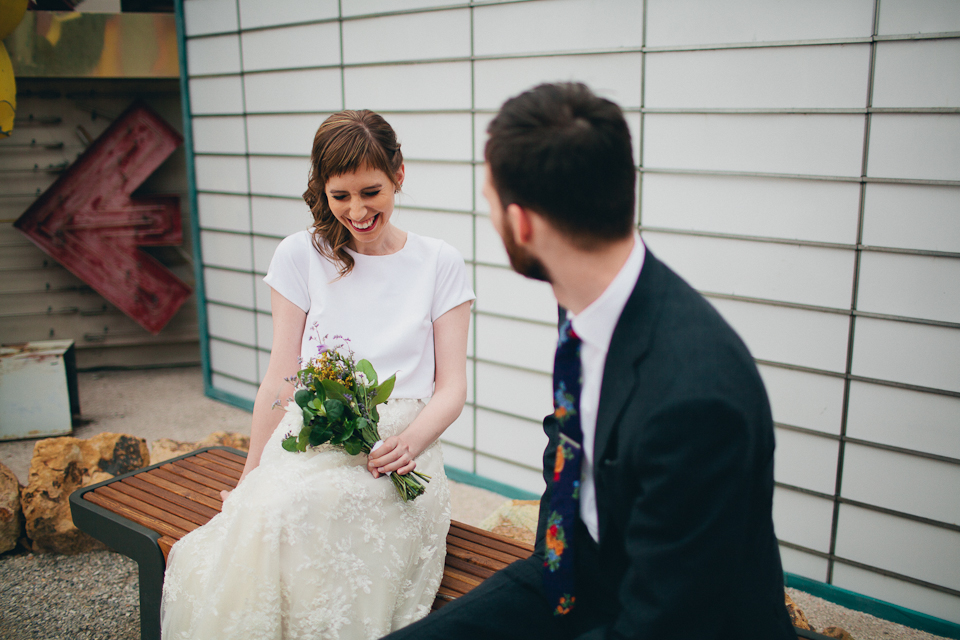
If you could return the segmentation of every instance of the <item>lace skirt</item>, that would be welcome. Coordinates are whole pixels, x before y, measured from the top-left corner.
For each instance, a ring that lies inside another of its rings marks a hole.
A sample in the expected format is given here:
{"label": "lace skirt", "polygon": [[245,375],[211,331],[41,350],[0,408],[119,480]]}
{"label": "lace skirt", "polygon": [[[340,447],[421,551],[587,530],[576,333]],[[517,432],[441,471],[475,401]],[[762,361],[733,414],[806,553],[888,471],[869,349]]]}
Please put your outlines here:
{"label": "lace skirt", "polygon": [[[245,639],[374,639],[424,617],[429,611],[442,577],[446,536],[450,522],[449,492],[439,443],[434,443],[417,458],[417,469],[433,477],[424,494],[409,503],[402,500],[387,477],[374,479],[366,469],[366,455],[351,456],[329,445],[297,454],[282,450],[281,439],[301,425],[298,410],[288,412],[265,447],[260,463],[225,501],[221,513],[174,544],[168,559],[161,608],[162,636],[165,640],[229,638]],[[381,406],[379,430],[384,439],[402,431],[425,405],[422,400],[394,399]]]}

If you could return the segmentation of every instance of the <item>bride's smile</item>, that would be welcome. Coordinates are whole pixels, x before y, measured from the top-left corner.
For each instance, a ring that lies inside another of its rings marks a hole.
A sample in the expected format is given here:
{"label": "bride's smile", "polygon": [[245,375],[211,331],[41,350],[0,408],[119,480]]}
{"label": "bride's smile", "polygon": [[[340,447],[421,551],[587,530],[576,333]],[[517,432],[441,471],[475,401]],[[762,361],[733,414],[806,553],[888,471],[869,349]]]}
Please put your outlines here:
{"label": "bride's smile", "polygon": [[354,229],[359,232],[365,232],[370,231],[378,218],[380,214],[376,214],[371,218],[360,222],[356,222],[350,221]]}

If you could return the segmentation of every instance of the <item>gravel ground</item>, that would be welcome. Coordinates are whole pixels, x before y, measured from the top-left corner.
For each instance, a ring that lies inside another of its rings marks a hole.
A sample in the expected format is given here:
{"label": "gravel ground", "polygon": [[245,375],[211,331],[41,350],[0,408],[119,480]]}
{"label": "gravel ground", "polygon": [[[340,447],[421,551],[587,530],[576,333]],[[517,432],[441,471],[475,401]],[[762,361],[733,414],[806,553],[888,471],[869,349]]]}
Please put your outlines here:
{"label": "gravel ground", "polygon": [[819,632],[830,626],[840,627],[850,633],[855,640],[946,640],[940,637],[837,605],[799,590],[787,588],[787,592],[797,605],[804,613],[811,625]]}
{"label": "gravel ground", "polygon": [[110,551],[95,551],[76,556],[44,554],[10,553],[0,558],[0,638],[7,640],[51,640],[55,639],[98,640],[136,640],[140,639],[139,614],[138,570],[135,561]]}

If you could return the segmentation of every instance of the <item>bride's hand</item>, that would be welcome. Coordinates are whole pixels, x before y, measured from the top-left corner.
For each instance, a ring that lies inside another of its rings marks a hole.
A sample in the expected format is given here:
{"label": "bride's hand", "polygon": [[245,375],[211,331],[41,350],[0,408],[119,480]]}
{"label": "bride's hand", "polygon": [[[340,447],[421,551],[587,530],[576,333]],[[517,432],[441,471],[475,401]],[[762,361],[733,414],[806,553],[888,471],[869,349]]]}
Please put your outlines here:
{"label": "bride's hand", "polygon": [[408,444],[398,436],[392,436],[384,441],[375,451],[369,454],[367,466],[374,478],[378,478],[382,474],[394,472],[404,475],[416,469],[415,457]]}

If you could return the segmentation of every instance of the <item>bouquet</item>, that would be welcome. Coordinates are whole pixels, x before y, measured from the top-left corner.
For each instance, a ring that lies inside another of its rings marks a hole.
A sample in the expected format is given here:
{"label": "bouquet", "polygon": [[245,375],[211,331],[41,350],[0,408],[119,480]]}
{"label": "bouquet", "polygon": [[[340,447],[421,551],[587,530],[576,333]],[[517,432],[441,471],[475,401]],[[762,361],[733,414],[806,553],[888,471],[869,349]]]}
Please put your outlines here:
{"label": "bouquet", "polygon": [[[380,383],[373,365],[366,360],[355,361],[353,352],[346,344],[349,340],[335,335],[332,340],[342,340],[340,348],[332,348],[322,343],[318,348],[318,355],[312,359],[290,380],[297,389],[293,399],[302,411],[302,426],[298,434],[289,433],[282,443],[283,449],[292,452],[303,452],[310,446],[315,447],[328,443],[341,447],[349,454],[370,453],[382,444],[378,429],[379,415],[376,407],[387,400],[392,392],[396,381],[395,374]],[[431,476],[415,471],[405,475],[394,473],[388,474],[403,501],[413,500],[424,492],[424,482],[429,482]],[[326,335],[321,342],[327,341]]]}

